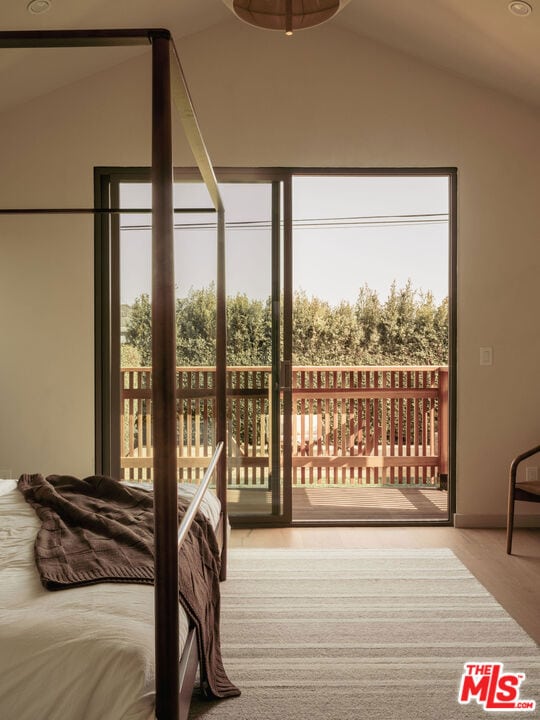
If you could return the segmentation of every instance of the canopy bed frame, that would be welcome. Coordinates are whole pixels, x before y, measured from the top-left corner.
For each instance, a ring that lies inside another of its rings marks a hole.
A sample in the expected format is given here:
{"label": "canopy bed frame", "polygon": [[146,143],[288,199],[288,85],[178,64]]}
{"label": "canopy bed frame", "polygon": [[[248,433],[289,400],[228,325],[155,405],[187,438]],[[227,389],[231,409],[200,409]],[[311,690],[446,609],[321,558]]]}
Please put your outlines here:
{"label": "canopy bed frame", "polygon": [[[224,271],[224,208],[213,169],[202,137],[175,46],[169,31],[162,29],[128,29],[124,30],[84,30],[0,32],[0,48],[74,47],[150,45],[152,52],[152,332],[152,385],[154,449],[155,505],[155,711],[157,720],[175,720],[186,716],[197,663],[195,634],[191,633],[180,663],[179,645],[178,566],[179,532],[177,514],[176,405],[176,358],[173,235],[173,210],[172,101],[177,108],[183,128],[213,205],[211,211],[217,213],[217,261],[216,416],[216,452],[206,478],[206,486],[215,466],[218,497],[221,503],[223,521],[226,517],[226,452],[220,452],[226,440],[225,278]],[[0,208],[0,214],[94,213],[97,222],[105,214],[127,212],[123,209],[69,208]],[[221,522],[222,563],[221,580],[225,577],[227,538],[227,522]],[[182,537],[195,510],[181,526]],[[189,679],[180,689],[180,674]]]}

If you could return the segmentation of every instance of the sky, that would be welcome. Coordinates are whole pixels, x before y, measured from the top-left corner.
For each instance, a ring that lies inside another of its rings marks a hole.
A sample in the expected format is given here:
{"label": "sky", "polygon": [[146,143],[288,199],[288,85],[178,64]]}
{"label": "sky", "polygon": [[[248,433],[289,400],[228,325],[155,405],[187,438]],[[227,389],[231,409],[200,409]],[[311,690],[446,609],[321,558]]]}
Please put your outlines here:
{"label": "sky", "polygon": [[[384,300],[393,281],[401,288],[410,279],[415,289],[432,292],[438,302],[448,295],[448,178],[423,176],[395,177],[296,176],[293,181],[293,290],[302,290],[309,296],[317,296],[335,305],[344,300],[354,302],[365,283]],[[226,212],[226,242],[227,294],[245,293],[252,298],[265,299],[270,295],[271,241],[271,185],[264,183],[228,183],[220,185]],[[216,278],[215,242],[215,214],[196,213],[175,216],[175,275],[178,296],[184,296],[192,288],[205,287]],[[121,216],[121,302],[131,304],[138,295],[151,290],[149,215],[125,215]],[[195,182],[175,185],[175,207],[211,208],[204,186]],[[150,185],[125,185],[121,187],[121,207],[150,207]]]}

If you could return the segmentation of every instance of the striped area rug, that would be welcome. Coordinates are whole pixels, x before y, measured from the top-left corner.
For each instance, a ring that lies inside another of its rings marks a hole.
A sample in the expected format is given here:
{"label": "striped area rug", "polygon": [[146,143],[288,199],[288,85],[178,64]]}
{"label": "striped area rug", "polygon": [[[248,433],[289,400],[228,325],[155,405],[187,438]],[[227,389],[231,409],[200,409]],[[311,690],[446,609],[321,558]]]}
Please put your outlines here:
{"label": "striped area rug", "polygon": [[[227,673],[243,692],[241,697],[210,704],[194,701],[190,716],[228,720],[414,720],[452,720],[489,717],[516,718],[538,717],[540,710],[540,654],[535,643],[480,584],[449,549],[359,549],[343,550],[239,549],[231,549],[228,579],[222,586],[222,645]],[[535,712],[512,711],[488,712],[475,700],[463,705],[458,702],[461,677],[466,662],[503,662],[505,672],[526,673],[519,690],[521,700],[535,700],[539,706]]]}

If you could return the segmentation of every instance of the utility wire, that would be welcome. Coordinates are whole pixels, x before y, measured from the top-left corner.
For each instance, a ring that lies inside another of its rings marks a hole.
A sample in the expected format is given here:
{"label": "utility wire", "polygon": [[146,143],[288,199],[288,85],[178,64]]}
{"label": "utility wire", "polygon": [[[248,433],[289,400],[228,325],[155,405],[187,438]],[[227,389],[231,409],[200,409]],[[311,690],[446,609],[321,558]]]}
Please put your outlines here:
{"label": "utility wire", "polygon": [[[424,213],[422,214],[385,215],[374,215],[328,218],[307,218],[293,220],[293,228],[298,230],[303,229],[315,230],[328,228],[337,229],[351,229],[357,227],[376,227],[448,224],[448,213]],[[264,230],[271,229],[271,220],[256,220],[252,221],[236,221],[226,222],[226,228],[230,230]],[[174,228],[178,230],[210,230],[216,228],[216,223],[211,222],[187,223],[174,223]],[[135,225],[123,224],[119,227],[123,230],[151,230],[151,224],[139,224]]]}

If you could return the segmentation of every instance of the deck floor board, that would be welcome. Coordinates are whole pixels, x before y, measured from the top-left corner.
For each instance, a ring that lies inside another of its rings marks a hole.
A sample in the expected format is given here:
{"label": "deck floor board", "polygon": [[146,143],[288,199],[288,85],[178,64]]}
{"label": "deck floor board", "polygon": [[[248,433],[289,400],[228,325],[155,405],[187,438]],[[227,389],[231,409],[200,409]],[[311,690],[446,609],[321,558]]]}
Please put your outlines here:
{"label": "deck floor board", "polygon": [[[448,517],[448,493],[434,488],[422,488],[402,486],[390,487],[326,486],[306,487],[293,487],[293,521],[301,522],[318,521],[348,521],[359,522],[382,521],[386,522],[419,521],[445,521]],[[233,515],[237,513],[270,514],[271,495],[267,490],[252,488],[240,488],[228,490],[229,511]]]}

